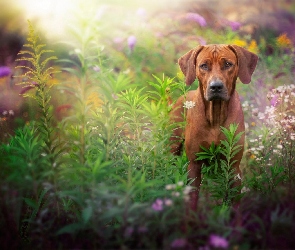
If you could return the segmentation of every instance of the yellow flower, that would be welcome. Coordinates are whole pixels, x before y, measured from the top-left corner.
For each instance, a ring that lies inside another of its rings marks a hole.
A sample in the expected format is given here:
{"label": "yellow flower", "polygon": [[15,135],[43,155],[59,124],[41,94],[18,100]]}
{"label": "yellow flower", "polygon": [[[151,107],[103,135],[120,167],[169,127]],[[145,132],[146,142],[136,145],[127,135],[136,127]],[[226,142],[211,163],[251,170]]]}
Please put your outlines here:
{"label": "yellow flower", "polygon": [[247,42],[243,40],[239,39],[235,39],[233,42],[233,44],[237,45],[241,47],[246,47],[247,46]]}
{"label": "yellow flower", "polygon": [[292,42],[290,38],[289,39],[286,33],[281,34],[278,38],[277,36],[276,42],[279,47],[284,48],[288,47],[292,47]]}
{"label": "yellow flower", "polygon": [[255,40],[251,40],[251,41],[248,47],[249,51],[250,51],[257,54],[258,52],[258,46]]}
{"label": "yellow flower", "polygon": [[255,159],[257,157],[253,154],[251,154],[250,159]]}
{"label": "yellow flower", "polygon": [[90,104],[94,105],[92,106],[96,108],[101,106],[102,104],[102,102],[97,93],[94,92],[90,94],[86,102],[87,105],[92,105]]}
{"label": "yellow flower", "polygon": [[251,126],[254,126],[252,127],[256,126],[256,123],[255,122],[251,122]]}

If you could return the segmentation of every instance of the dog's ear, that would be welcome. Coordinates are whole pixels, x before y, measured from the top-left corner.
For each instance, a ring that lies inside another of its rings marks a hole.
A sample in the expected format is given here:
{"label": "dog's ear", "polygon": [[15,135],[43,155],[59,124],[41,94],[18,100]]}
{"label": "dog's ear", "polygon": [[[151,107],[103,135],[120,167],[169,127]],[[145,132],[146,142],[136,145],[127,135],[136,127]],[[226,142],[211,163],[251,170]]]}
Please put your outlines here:
{"label": "dog's ear", "polygon": [[229,46],[233,51],[236,55],[238,60],[239,71],[238,72],[238,76],[242,83],[247,84],[251,82],[251,77],[256,67],[258,59],[258,56],[251,52],[239,46],[235,45],[229,45]]}
{"label": "dog's ear", "polygon": [[203,46],[199,46],[195,48],[186,53],[186,54],[179,58],[178,63],[180,67],[181,70],[185,76],[187,86],[188,85],[190,85],[195,81],[196,77],[196,58],[200,51],[202,50]]}

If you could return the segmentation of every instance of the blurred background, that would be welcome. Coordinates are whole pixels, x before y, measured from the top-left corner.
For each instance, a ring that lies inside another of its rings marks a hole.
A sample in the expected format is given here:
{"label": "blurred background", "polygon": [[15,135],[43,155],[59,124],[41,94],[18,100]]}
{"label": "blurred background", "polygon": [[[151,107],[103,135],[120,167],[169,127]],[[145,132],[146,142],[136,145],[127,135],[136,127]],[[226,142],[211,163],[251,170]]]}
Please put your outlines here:
{"label": "blurred background", "polygon": [[[293,48],[295,40],[295,6],[294,1],[288,0],[242,0],[238,1],[232,0],[219,1],[215,0],[128,0],[124,1],[116,0],[14,0],[8,1],[0,0],[1,15],[0,21],[0,124],[2,142],[17,127],[22,125],[27,121],[35,118],[32,106],[29,101],[20,96],[23,88],[17,84],[19,80],[13,77],[18,73],[15,69],[17,54],[25,43],[28,30],[27,19],[30,21],[43,42],[47,44],[49,48],[54,50],[57,58],[66,58],[73,57],[72,50],[79,49],[79,43],[88,38],[93,40],[100,49],[105,64],[114,74],[122,72],[130,76],[135,83],[143,85],[154,75],[164,74],[182,80],[182,76],[176,64],[178,58],[188,50],[200,44],[219,43],[234,43],[262,56],[271,56],[279,49],[284,50]],[[64,98],[53,100],[56,107],[67,102]],[[281,74],[281,69],[274,69],[274,75]]]}

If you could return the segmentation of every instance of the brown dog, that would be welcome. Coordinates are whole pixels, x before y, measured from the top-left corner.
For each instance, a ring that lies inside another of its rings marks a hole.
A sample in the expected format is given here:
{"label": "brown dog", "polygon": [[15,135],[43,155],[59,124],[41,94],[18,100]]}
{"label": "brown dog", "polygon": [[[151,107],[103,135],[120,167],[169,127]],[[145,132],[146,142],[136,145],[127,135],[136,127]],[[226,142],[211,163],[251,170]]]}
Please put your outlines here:
{"label": "brown dog", "polygon": [[[256,66],[258,58],[256,55],[236,45],[205,45],[191,50],[180,58],[178,61],[180,67],[185,76],[186,84],[191,85],[198,77],[199,87],[194,91],[189,91],[186,97],[179,98],[174,106],[171,115],[172,122],[183,122],[184,112],[186,111],[186,126],[184,131],[180,128],[175,129],[171,138],[172,142],[172,147],[171,151],[175,154],[180,154],[183,141],[179,138],[184,138],[186,154],[189,160],[189,178],[193,179],[192,186],[197,187],[191,194],[191,208],[196,210],[201,178],[201,171],[202,161],[196,161],[196,153],[201,151],[200,145],[208,148],[213,141],[216,145],[221,143],[219,141],[225,139],[223,134],[221,134],[220,126],[228,128],[230,124],[234,123],[238,124],[237,133],[244,131],[244,118],[238,94],[235,89],[237,77],[245,84],[249,83]],[[234,164],[236,175],[241,175],[239,166],[243,153],[242,149],[235,157],[236,163]],[[238,143],[244,148],[244,134]],[[185,110],[184,105],[185,102],[191,102],[189,107]],[[238,179],[234,185],[241,185]]]}

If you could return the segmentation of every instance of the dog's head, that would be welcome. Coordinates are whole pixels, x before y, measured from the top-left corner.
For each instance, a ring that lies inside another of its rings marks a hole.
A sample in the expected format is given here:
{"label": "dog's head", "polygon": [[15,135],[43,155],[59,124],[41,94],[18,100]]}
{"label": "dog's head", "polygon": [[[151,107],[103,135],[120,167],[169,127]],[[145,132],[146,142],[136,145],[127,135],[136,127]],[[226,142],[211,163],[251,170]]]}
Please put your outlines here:
{"label": "dog's head", "polygon": [[201,90],[203,93],[204,97],[207,101],[218,100],[228,101],[234,89],[237,77],[244,83],[247,84],[251,81],[251,77],[255,69],[258,60],[258,56],[241,47],[234,45],[217,45],[213,44],[213,45],[200,46],[189,51],[178,60],[180,67],[186,78],[186,84],[190,85],[198,78]]}

